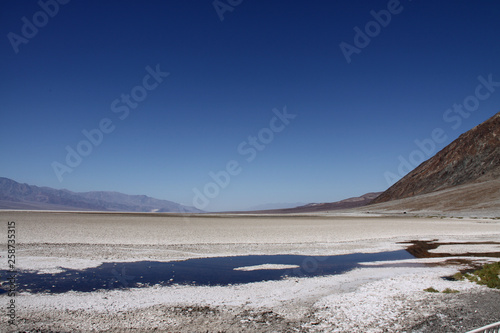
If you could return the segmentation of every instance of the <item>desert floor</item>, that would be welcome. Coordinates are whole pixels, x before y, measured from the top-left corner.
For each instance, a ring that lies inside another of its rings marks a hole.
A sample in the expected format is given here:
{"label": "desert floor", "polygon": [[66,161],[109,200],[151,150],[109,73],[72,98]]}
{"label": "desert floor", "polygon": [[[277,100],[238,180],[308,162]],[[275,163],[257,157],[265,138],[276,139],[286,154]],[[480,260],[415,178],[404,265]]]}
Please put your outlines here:
{"label": "desert floor", "polygon": [[[220,286],[179,285],[78,292],[72,291],[60,294],[20,292],[15,296],[16,326],[9,325],[7,314],[0,315],[0,331],[73,332],[391,332],[462,332],[500,320],[500,291],[464,281],[450,281],[442,278],[467,267],[468,262],[444,261],[463,257],[448,257],[405,260],[382,265],[373,262],[339,275],[286,278],[282,280]],[[99,266],[102,262],[167,261],[195,258],[260,254],[297,254],[309,256],[311,262],[324,255],[379,252],[405,249],[411,240],[437,240],[443,243],[461,243],[440,246],[431,253],[500,252],[500,219],[464,219],[399,216],[345,216],[333,215],[261,216],[205,215],[179,216],[163,214],[74,213],[0,211],[0,219],[2,227],[0,269],[7,270],[7,222],[15,220],[16,252],[16,269],[54,274],[69,269],[82,269]],[[451,294],[425,292],[429,286],[441,291],[450,288],[461,292]],[[4,293],[0,297],[0,305],[5,308],[13,298]],[[495,259],[478,256],[472,259],[472,263],[481,263]],[[498,244],[463,244],[490,242]]]}

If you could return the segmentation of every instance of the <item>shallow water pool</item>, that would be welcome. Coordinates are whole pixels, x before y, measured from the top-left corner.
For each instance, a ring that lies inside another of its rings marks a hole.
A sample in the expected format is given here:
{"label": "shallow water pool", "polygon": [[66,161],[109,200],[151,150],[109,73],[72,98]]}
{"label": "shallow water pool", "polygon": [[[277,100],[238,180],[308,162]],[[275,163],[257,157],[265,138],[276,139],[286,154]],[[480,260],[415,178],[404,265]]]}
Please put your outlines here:
{"label": "shallow water pool", "polygon": [[[368,262],[411,259],[415,257],[405,250],[364,254],[359,253],[353,254],[330,256],[274,255],[257,255],[205,258],[200,258],[167,262],[150,261],[128,262],[108,262],[96,267],[81,270],[67,269],[59,273],[49,274],[38,274],[34,272],[18,272],[16,276],[17,291],[60,293],[71,291],[89,292],[101,289],[112,289],[135,288],[154,285],[166,286],[176,284],[206,286],[239,284],[263,281],[279,280],[288,277],[308,277],[340,274],[361,266],[360,262]],[[293,265],[294,268],[268,269],[241,270],[237,268],[260,265]],[[12,272],[0,271],[0,275],[2,282],[1,292],[5,293],[9,286],[8,277]]]}

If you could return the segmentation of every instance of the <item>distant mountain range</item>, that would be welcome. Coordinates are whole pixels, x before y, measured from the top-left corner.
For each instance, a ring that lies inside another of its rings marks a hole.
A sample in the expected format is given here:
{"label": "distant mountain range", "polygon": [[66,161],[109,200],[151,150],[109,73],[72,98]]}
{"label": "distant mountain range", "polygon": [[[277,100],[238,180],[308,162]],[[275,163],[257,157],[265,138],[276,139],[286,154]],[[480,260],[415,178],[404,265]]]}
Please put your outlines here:
{"label": "distant mountain range", "polygon": [[296,207],[305,205],[307,203],[302,202],[299,202],[295,203],[271,203],[258,205],[250,207],[244,210],[247,211],[253,211],[270,210],[285,209],[290,208],[294,208]]}
{"label": "distant mountain range", "polygon": [[296,207],[290,208],[277,209],[261,210],[250,211],[245,213],[268,214],[282,214],[305,213],[309,213],[329,211],[347,209],[351,208],[355,208],[365,206],[372,202],[375,198],[379,196],[382,192],[371,192],[358,197],[354,197],[335,202],[325,203],[312,203]]}
{"label": "distant mountain range", "polygon": [[[463,211],[474,211],[484,215],[499,216],[500,212],[500,112],[488,120],[466,132],[431,158],[424,162],[384,192],[368,193],[362,196],[329,203],[313,203],[292,208],[264,209],[271,206],[266,206],[246,213],[290,214],[297,213],[309,213],[358,208],[366,206],[367,211],[434,211],[438,212]],[[143,195],[128,195],[116,192],[89,192],[79,193],[18,183],[10,179],[0,177],[0,209],[65,210],[142,212],[173,212],[200,213],[201,211],[193,207],[184,206],[167,200],[159,200]]]}
{"label": "distant mountain range", "polygon": [[47,187],[40,187],[26,184],[22,184],[7,178],[0,177],[0,209],[54,210],[109,211],[134,212],[156,212],[197,213],[203,212],[193,207],[184,206],[174,202],[152,198],[144,195],[131,195],[115,192],[85,192],[79,193],[66,190],[59,190]]}
{"label": "distant mountain range", "polygon": [[[48,187],[41,187],[19,183],[8,178],[0,177],[0,209],[39,210],[84,211],[146,212],[204,213],[194,207],[184,206],[174,202],[152,198],[144,195],[129,195],[117,192],[98,191],[86,192],[73,192],[65,189],[59,190]],[[331,203],[314,203],[292,207],[269,209],[283,204],[275,204],[263,205],[250,212],[255,213],[265,213],[276,214],[314,212],[360,207],[368,204],[382,192],[369,193],[362,196]]]}

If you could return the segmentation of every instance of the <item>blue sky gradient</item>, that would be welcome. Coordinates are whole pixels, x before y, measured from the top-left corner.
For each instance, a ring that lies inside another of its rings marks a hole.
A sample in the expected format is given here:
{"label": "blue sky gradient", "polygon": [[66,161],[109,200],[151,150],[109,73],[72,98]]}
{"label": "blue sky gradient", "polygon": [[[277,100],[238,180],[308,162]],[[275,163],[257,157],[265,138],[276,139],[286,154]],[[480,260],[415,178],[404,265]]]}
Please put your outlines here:
{"label": "blue sky gradient", "polygon": [[[434,129],[441,128],[447,138],[436,144],[427,158],[466,131],[500,111],[500,87],[493,85],[479,89],[483,97],[465,116],[449,112],[447,122],[443,117],[448,109],[474,95],[481,78],[500,83],[500,36],[500,3],[492,1],[286,1],[219,1],[227,8],[221,21],[212,1],[40,1],[3,1],[0,5],[1,34],[0,55],[2,78],[0,82],[0,175],[21,182],[76,191],[108,190],[147,195],[193,206],[195,188],[203,192],[208,183],[217,183],[208,175],[225,169],[229,161],[237,161],[240,172],[222,180],[217,192],[203,208],[210,211],[242,209],[261,204],[280,202],[330,202],[388,188],[387,172],[397,175],[402,158],[407,160],[418,147],[414,141],[429,139]],[[67,146],[76,150],[80,141],[87,140],[81,131],[97,129],[102,119],[108,119],[115,130],[103,134],[102,138],[71,172],[58,177],[53,167],[54,162],[66,165]],[[375,20],[371,10],[377,13],[390,7],[399,10],[371,39],[367,46],[352,54],[349,64],[339,46],[343,41],[355,47],[355,26],[364,31],[366,24]],[[237,147],[252,136],[269,135],[270,121],[286,107],[288,113],[296,116],[259,151],[251,162]],[[111,105],[116,99],[123,108],[122,95],[132,95],[141,98],[124,119]],[[25,20],[33,23],[34,15],[39,21],[38,33],[28,39],[22,35]],[[42,6],[54,9],[55,2],[59,11],[43,22]],[[147,69],[156,70],[170,73],[156,82]],[[12,43],[13,34],[25,39],[23,43]],[[147,91],[142,82],[147,74],[146,84],[155,88]]]}

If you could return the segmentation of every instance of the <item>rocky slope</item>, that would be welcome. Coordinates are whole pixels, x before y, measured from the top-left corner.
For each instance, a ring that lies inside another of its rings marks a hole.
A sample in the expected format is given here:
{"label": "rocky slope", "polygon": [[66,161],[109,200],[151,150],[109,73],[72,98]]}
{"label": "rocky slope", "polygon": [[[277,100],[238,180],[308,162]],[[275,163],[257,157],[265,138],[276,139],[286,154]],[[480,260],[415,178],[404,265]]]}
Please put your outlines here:
{"label": "rocky slope", "polygon": [[500,179],[496,179],[480,182],[475,182],[457,186],[438,191],[412,197],[389,201],[360,208],[358,212],[382,213],[394,213],[399,214],[403,212],[412,213],[425,216],[440,216],[500,218]]}
{"label": "rocky slope", "polygon": [[489,181],[500,178],[500,112],[481,124],[466,132],[431,158],[420,165],[370,203],[372,204],[381,203],[434,192],[451,188],[456,186]]}

